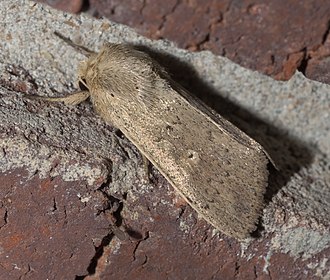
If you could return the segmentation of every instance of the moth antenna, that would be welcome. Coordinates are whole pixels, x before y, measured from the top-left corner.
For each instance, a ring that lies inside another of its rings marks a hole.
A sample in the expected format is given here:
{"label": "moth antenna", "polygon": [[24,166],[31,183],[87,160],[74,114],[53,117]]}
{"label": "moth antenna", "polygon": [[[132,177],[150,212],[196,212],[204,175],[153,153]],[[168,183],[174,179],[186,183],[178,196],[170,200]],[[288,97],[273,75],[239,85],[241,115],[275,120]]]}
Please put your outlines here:
{"label": "moth antenna", "polygon": [[66,43],[71,46],[75,49],[81,53],[86,56],[90,56],[91,55],[96,53],[83,46],[79,45],[75,43],[70,39],[59,33],[60,32],[55,31],[54,34],[55,35],[61,39]]}

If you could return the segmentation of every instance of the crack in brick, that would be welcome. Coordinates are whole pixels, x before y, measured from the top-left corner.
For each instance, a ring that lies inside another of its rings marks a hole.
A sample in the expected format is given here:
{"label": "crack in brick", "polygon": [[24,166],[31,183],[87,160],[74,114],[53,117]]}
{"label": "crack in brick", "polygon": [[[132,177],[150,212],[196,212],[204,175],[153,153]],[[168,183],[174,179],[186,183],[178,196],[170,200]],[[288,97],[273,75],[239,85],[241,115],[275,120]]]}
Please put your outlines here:
{"label": "crack in brick", "polygon": [[100,245],[95,247],[95,254],[91,260],[89,265],[87,269],[88,273],[88,275],[91,275],[95,274],[98,261],[102,256],[104,251],[104,248],[109,245],[113,237],[113,234],[114,233],[110,232],[105,236],[103,237]]}
{"label": "crack in brick", "polygon": [[67,212],[65,204],[63,207],[64,219],[63,217],[64,223],[65,224],[69,223],[68,222],[67,219],[68,217]]}
{"label": "crack in brick", "polygon": [[328,37],[330,33],[330,19],[328,22],[327,29],[322,37],[322,43],[320,44],[324,45],[327,40]]}
{"label": "crack in brick", "polygon": [[[94,275],[96,273],[97,269],[98,262],[102,257],[105,251],[105,247],[109,245],[114,236],[117,236],[120,240],[124,239],[127,240],[126,236],[127,235],[121,235],[125,233],[118,233],[118,226],[121,224],[122,220],[120,213],[122,210],[122,203],[116,198],[107,194],[104,189],[109,183],[112,179],[110,172],[105,182],[101,186],[97,191],[101,191],[104,196],[108,199],[108,204],[97,214],[109,212],[113,219],[114,220],[110,220],[109,232],[103,237],[101,242],[99,246],[95,246],[95,253],[91,260],[89,265],[87,269],[88,275],[76,276],[75,280],[76,279],[83,279],[88,276]],[[125,238],[121,238],[121,236],[124,236]]]}
{"label": "crack in brick", "polygon": [[[203,45],[208,42],[210,41],[210,33],[207,33],[203,40],[199,41],[201,42],[196,43],[196,48],[197,50],[201,50],[202,49],[202,45]],[[189,46],[188,47],[189,49]]]}
{"label": "crack in brick", "polygon": [[329,55],[329,51],[324,54],[322,54],[322,50],[324,47],[327,48],[327,44],[330,32],[330,19],[327,25],[327,28],[323,34],[321,44],[319,45],[315,48],[308,51],[308,60],[315,58],[319,59],[325,57],[326,57]]}
{"label": "crack in brick", "polygon": [[[208,29],[208,31],[204,38],[204,39],[197,43],[196,42],[196,46],[197,50],[199,50],[203,49],[203,45],[208,42],[210,41],[211,37],[211,35],[210,35],[217,25],[222,22],[224,17],[222,11],[221,13],[220,11],[218,16],[213,18],[214,19],[210,19],[210,22],[207,29]],[[229,4],[228,6],[230,6]]]}
{"label": "crack in brick", "polygon": [[297,67],[297,70],[301,72],[301,73],[305,75],[306,74],[306,70],[308,66],[308,63],[310,59],[310,56],[308,55],[306,47],[301,50],[302,54],[303,52],[303,57],[300,63]]}
{"label": "crack in brick", "polygon": [[53,209],[52,207],[51,211],[54,212],[58,209],[57,207],[57,203],[55,197],[53,199]]}
{"label": "crack in brick", "polygon": [[253,270],[255,279],[259,278],[258,277],[257,273],[257,269],[256,265],[254,265]]}
{"label": "crack in brick", "polygon": [[141,240],[137,241],[137,242],[132,254],[133,254],[133,261],[137,260],[136,259],[136,252],[139,246],[142,241],[143,240]]}
{"label": "crack in brick", "polygon": [[25,279],[28,274],[32,272],[33,272],[33,270],[30,264],[26,265],[28,266],[28,270],[17,279]]}
{"label": "crack in brick", "polygon": [[181,218],[184,214],[187,208],[186,206],[182,206],[180,209],[180,211],[177,218],[176,217],[176,221],[180,220]]}
{"label": "crack in brick", "polygon": [[[298,72],[299,71],[306,76],[306,71],[308,67],[309,62],[311,59],[313,55],[312,54],[318,53],[321,48],[326,44],[328,37],[330,33],[330,21],[329,19],[327,26],[327,28],[322,37],[322,40],[320,45],[313,51],[307,49],[307,47],[305,47],[299,52],[303,52],[303,57],[300,63],[297,67]],[[288,55],[288,56],[289,57],[291,54]]]}
{"label": "crack in brick", "polygon": [[143,0],[142,2],[142,6],[139,12],[140,15],[143,16],[143,12],[146,7],[146,0]]}
{"label": "crack in brick", "polygon": [[6,209],[4,216],[4,221],[6,225],[8,222],[8,210]]}
{"label": "crack in brick", "polygon": [[110,14],[113,15],[117,14],[116,13],[116,10],[119,5],[116,5],[112,6],[112,7],[110,11]]}
{"label": "crack in brick", "polygon": [[[88,274],[81,276],[76,276],[75,280],[76,279],[83,279],[88,276],[95,275],[96,273],[99,260],[100,260],[105,252],[105,248],[109,245],[115,235],[119,240],[123,241],[128,240],[128,234],[118,228],[122,223],[121,212],[123,208],[123,204],[121,200],[105,192],[112,181],[112,163],[109,159],[105,159],[105,164],[107,168],[107,176],[105,180],[97,190],[102,193],[106,200],[107,201],[102,210],[97,213],[97,215],[104,213],[107,217],[109,221],[109,232],[103,237],[101,242],[99,246],[95,246],[95,253],[91,260],[89,265],[87,269]],[[125,198],[127,194],[123,194],[123,198]]]}
{"label": "crack in brick", "polygon": [[233,2],[234,1],[230,1],[227,6],[225,10],[222,14],[222,18],[224,19],[226,15],[230,10],[232,6]]}
{"label": "crack in brick", "polygon": [[235,264],[235,272],[234,277],[237,278],[239,274],[239,272],[240,266],[238,261],[236,261]]}
{"label": "crack in brick", "polygon": [[162,16],[162,21],[159,26],[158,29],[160,32],[163,29],[167,21],[168,17],[169,16],[174,13],[177,8],[181,2],[180,0],[177,0],[175,4],[173,6],[170,12]]}
{"label": "crack in brick", "polygon": [[6,209],[4,214],[3,217],[3,222],[4,220],[3,225],[0,226],[0,231],[8,222],[8,210]]}
{"label": "crack in brick", "polygon": [[[136,245],[132,253],[133,255],[133,260],[134,262],[137,258],[136,259],[136,254],[137,250],[141,243],[149,238],[149,233],[147,232],[145,236],[143,236],[145,237],[137,241]],[[144,265],[146,262],[147,264],[148,258],[145,254],[145,259],[141,265]]]}

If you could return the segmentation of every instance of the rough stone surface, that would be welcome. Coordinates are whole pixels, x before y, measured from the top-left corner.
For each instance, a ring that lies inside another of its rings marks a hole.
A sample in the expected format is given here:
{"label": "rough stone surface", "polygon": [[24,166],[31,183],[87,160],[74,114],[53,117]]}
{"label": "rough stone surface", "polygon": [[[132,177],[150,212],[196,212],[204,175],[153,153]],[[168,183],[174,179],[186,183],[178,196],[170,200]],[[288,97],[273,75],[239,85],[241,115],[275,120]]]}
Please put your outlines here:
{"label": "rough stone surface", "polygon": [[[167,41],[152,41],[138,35],[128,28],[105,20],[96,20],[85,15],[73,16],[27,1],[0,1],[1,28],[0,82],[0,279],[16,279],[21,278],[76,279],[152,279],[157,278],[184,279],[328,279],[330,275],[329,267],[330,251],[330,199],[329,86],[308,80],[298,72],[287,82],[280,82],[241,67],[208,51],[192,53],[176,48]],[[250,238],[241,243],[218,232],[204,221],[192,210],[155,169],[151,168],[151,181],[146,182],[141,156],[135,147],[116,129],[104,123],[93,112],[88,102],[75,107],[67,107],[61,104],[49,104],[23,99],[24,94],[55,95],[74,90],[77,65],[84,57],[55,37],[53,31],[58,31],[91,49],[98,50],[104,41],[125,42],[142,45],[169,70],[178,81],[265,146],[281,170],[271,168],[266,206],[257,232]]]}

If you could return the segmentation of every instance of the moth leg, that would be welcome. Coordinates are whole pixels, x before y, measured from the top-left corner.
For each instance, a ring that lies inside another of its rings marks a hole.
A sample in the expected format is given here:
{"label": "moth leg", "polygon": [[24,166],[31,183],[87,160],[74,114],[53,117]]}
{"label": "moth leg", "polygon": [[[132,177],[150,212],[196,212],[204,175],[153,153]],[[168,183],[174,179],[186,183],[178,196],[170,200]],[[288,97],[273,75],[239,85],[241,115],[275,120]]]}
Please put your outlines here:
{"label": "moth leg", "polygon": [[62,102],[67,105],[77,105],[82,102],[86,100],[90,95],[89,91],[80,91],[70,95],[62,97],[50,97],[36,96],[32,95],[26,96],[26,98],[31,99],[48,101],[53,102]]}
{"label": "moth leg", "polygon": [[82,53],[82,54],[86,56],[90,56],[91,55],[96,53],[83,46],[79,45],[75,43],[70,39],[66,37],[59,33],[60,32],[55,31],[54,34],[55,35],[61,39],[66,43],[71,46],[75,49]]}

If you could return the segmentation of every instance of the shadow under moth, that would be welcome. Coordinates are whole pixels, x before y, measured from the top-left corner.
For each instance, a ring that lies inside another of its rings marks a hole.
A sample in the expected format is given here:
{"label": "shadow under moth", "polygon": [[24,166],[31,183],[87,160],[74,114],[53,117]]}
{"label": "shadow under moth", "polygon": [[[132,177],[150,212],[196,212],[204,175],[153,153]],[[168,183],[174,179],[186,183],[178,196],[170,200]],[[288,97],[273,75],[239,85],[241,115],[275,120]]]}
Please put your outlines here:
{"label": "shadow under moth", "polygon": [[[79,65],[79,83],[82,90],[66,97],[32,97],[50,101],[61,101],[75,106],[89,97],[96,112],[108,123],[120,129],[123,133],[160,172],[197,212],[207,221],[222,232],[238,239],[246,238],[255,228],[264,204],[264,195],[268,180],[267,155],[261,145],[194,97],[182,87],[171,79],[167,72],[146,53],[124,44],[106,43],[97,54],[81,46],[73,45],[85,52],[88,58]],[[57,34],[72,45],[72,41]]]}

